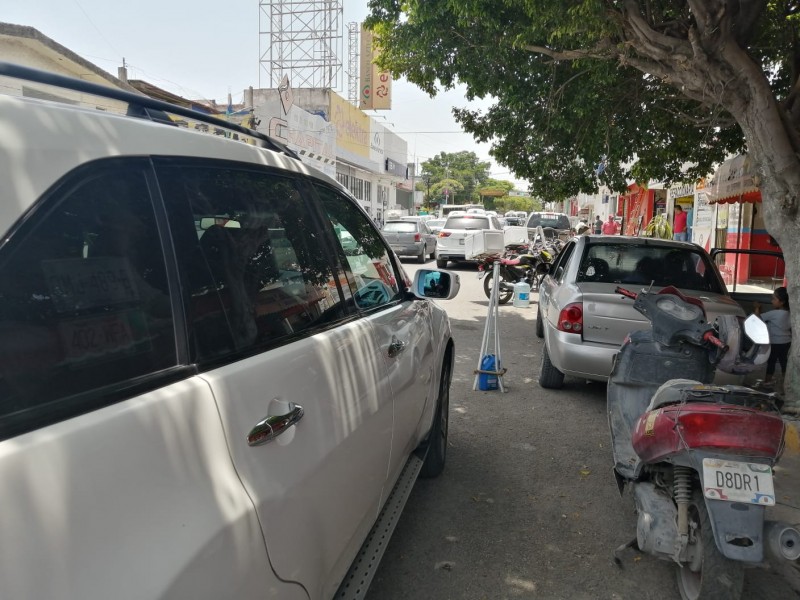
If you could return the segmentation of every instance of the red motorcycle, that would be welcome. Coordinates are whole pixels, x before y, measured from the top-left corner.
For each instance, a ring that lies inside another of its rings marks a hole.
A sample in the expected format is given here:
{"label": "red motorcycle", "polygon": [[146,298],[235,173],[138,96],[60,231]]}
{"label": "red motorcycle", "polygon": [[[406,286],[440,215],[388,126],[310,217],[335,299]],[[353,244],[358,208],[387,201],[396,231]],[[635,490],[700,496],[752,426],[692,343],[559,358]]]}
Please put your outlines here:
{"label": "red motorcycle", "polygon": [[744,374],[765,362],[769,352],[769,340],[765,324],[752,315],[746,322],[736,316],[720,317],[714,325],[707,323],[701,300],[685,296],[671,286],[657,293],[643,292],[636,294],[618,287],[617,292],[634,300],[634,307],[651,321],[651,330],[633,332],[627,337],[616,356],[608,384],[607,407],[617,482],[621,493],[627,484],[631,487],[638,516],[636,538],[616,550],[615,559],[621,565],[619,554],[629,546],[676,564],[679,592],[684,600],[736,600],[741,597],[745,565],[762,565],[765,548],[790,561],[800,558],[800,532],[788,524],[765,521],[765,507],[775,505],[772,471],[784,448],[784,423],[772,396],[742,386],[712,386],[715,369]]}

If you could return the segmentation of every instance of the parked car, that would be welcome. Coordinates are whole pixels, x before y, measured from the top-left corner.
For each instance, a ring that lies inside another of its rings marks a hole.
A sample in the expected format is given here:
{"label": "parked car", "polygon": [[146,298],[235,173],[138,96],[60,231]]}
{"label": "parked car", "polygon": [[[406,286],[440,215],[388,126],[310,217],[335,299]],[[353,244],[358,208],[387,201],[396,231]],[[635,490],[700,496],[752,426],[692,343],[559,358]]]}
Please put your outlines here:
{"label": "parked car", "polygon": [[435,255],[437,268],[446,268],[449,261],[466,261],[465,242],[467,236],[481,230],[487,230],[502,231],[502,227],[496,217],[483,214],[465,214],[461,215],[449,216],[444,226],[438,233]]}
{"label": "parked car", "polygon": [[569,218],[565,213],[545,212],[532,212],[529,216],[526,225],[531,235],[535,232],[536,228],[540,226],[544,229],[550,228],[555,230],[558,237],[565,239],[569,236],[571,227]]}
{"label": "parked car", "polygon": [[[422,268],[411,281],[365,211],[343,187],[265,135],[190,110],[117,89],[0,63],[0,76],[20,79],[41,97],[87,97],[107,111],[42,100],[0,95],[3,135],[0,142],[0,380],[0,597],[74,600],[131,599],[332,599],[354,563],[359,581],[370,580],[416,477],[440,474],[445,465],[454,346],[447,314],[430,298],[451,299],[459,289],[458,275]],[[169,115],[231,133],[221,137],[171,125]]]}
{"label": "parked car", "polygon": [[446,218],[442,219],[432,219],[426,222],[426,224],[431,232],[437,235],[443,227],[446,222]]}
{"label": "parked car", "polygon": [[544,339],[539,384],[546,388],[560,388],[566,375],[586,380],[606,381],[611,371],[613,358],[627,334],[632,331],[650,328],[650,322],[634,309],[632,302],[615,291],[619,285],[635,290],[653,285],[654,291],[671,284],[688,295],[699,297],[703,302],[708,321],[713,322],[718,315],[744,315],[744,311],[728,293],[717,269],[705,249],[690,243],[639,237],[586,235],[571,238],[549,268],[549,272],[540,285],[535,335]]}
{"label": "parked car", "polygon": [[402,220],[388,221],[383,225],[382,233],[392,249],[398,256],[416,256],[418,263],[424,263],[427,257],[434,257],[436,245],[436,236],[429,229],[425,221],[421,220],[404,219]]}

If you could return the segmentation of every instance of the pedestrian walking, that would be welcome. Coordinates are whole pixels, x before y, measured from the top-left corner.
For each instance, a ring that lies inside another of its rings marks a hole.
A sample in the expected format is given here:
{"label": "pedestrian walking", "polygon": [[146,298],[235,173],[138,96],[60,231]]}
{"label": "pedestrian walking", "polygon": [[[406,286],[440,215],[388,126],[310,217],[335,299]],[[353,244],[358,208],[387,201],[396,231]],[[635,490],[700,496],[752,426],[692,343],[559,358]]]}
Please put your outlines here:
{"label": "pedestrian walking", "polygon": [[594,233],[598,235],[602,233],[602,229],[603,223],[599,215],[597,215],[594,224]]}
{"label": "pedestrian walking", "polygon": [[687,215],[683,210],[682,206],[675,204],[675,211],[673,221],[673,240],[686,241],[687,239]]}
{"label": "pedestrian walking", "polygon": [[774,290],[771,302],[773,309],[762,315],[760,304],[756,302],[754,306],[754,313],[766,323],[768,329],[770,341],[770,353],[767,364],[765,377],[760,386],[769,388],[774,385],[773,378],[775,372],[776,364],[780,364],[782,374],[785,378],[787,367],[788,355],[791,343],[791,329],[789,299],[786,287],[780,287]]}
{"label": "pedestrian walking", "polygon": [[607,221],[603,223],[602,228],[602,233],[606,235],[615,235],[617,232],[617,227],[616,222],[613,215],[609,214]]}

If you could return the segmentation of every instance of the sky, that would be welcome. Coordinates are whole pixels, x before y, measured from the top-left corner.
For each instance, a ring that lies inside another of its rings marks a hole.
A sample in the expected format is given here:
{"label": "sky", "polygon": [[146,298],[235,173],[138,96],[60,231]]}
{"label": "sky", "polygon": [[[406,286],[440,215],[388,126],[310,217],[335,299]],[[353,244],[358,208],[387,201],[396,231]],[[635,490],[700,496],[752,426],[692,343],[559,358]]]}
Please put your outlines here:
{"label": "sky", "polygon": [[[192,99],[212,99],[224,104],[230,92],[234,102],[242,102],[245,88],[269,87],[269,77],[259,64],[259,57],[266,45],[259,34],[262,17],[259,0],[227,0],[213,3],[206,0],[137,0],[134,4],[98,0],[0,0],[0,21],[33,27],[53,40],[115,76],[124,59],[129,79],[142,79],[167,91]],[[490,177],[515,182],[518,189],[525,190],[527,185],[489,157],[490,144],[479,144],[463,131],[452,115],[452,107],[488,108],[490,101],[467,102],[463,87],[439,93],[433,100],[411,83],[401,80],[393,82],[393,109],[366,112],[408,142],[409,161],[423,162],[442,152],[472,151],[483,161],[491,162]],[[342,0],[345,29],[342,62],[347,67],[347,23],[363,21],[367,14],[367,0]],[[347,98],[346,84],[338,93]]]}

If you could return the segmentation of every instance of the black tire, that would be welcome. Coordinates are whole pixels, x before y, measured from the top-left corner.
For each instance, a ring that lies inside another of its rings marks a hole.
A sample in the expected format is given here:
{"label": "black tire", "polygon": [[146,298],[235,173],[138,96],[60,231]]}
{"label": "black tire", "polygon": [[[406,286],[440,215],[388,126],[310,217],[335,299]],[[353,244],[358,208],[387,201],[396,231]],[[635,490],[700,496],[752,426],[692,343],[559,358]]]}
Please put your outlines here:
{"label": "black tire", "polygon": [[423,244],[423,247],[420,253],[417,257],[417,261],[419,264],[423,264],[425,262],[427,253],[427,246]]}
{"label": "black tire", "polygon": [[441,376],[439,394],[435,419],[425,445],[427,449],[427,454],[419,475],[423,478],[434,478],[441,474],[445,466],[448,440],[449,420],[449,394],[451,379],[451,368],[450,357],[448,354],[445,359]]}
{"label": "black tire", "polygon": [[550,359],[546,344],[544,344],[542,352],[541,371],[540,369],[539,383],[540,387],[548,389],[558,389],[563,388],[564,374],[554,367]]}
{"label": "black tire", "polygon": [[695,491],[689,506],[690,539],[689,544],[689,551],[695,553],[695,557],[691,562],[677,567],[677,581],[682,600],[740,600],[743,591],[744,571],[742,563],[725,558],[717,548],[704,498],[699,491]]}
{"label": "black tire", "polygon": [[[488,271],[484,277],[484,290],[487,298],[491,299],[491,295],[493,283],[493,271]],[[513,290],[504,290],[500,288],[499,293],[498,303],[502,305],[506,304],[513,299]],[[499,282],[512,284],[515,283],[507,279],[507,274],[504,273],[503,269],[499,269]]]}
{"label": "black tire", "polygon": [[539,338],[544,338],[544,327],[541,312],[541,307],[542,306],[538,305],[536,322],[535,329],[536,336]]}
{"label": "black tire", "polygon": [[444,259],[441,259],[437,258],[436,260],[436,264],[437,268],[444,269],[446,268],[448,264],[448,260]]}

